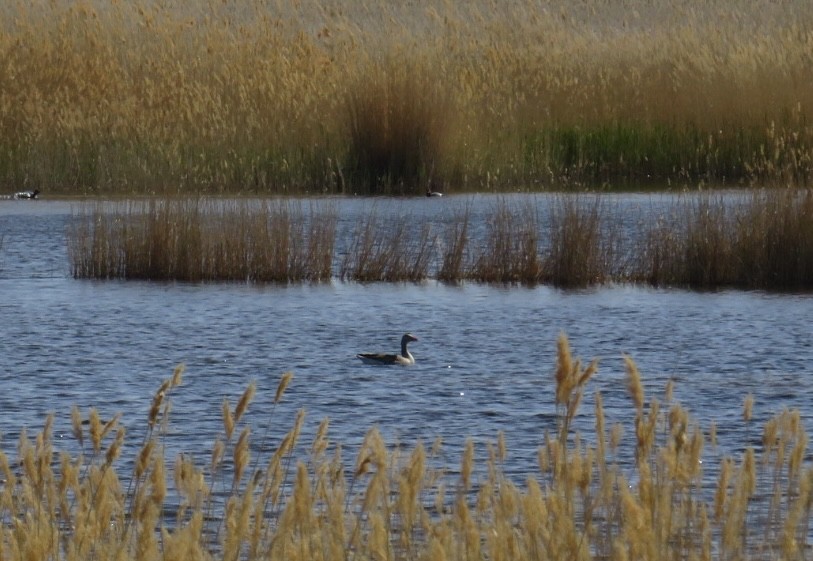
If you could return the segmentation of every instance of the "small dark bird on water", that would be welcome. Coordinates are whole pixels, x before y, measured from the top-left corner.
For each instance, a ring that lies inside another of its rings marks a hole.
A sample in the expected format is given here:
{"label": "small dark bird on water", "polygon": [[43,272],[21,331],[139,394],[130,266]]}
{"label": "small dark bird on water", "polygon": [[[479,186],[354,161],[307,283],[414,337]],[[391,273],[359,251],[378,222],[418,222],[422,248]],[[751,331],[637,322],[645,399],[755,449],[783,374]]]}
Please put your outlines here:
{"label": "small dark bird on water", "polygon": [[21,200],[24,199],[36,199],[40,192],[38,189],[31,191],[24,191],[18,192],[14,194],[13,198]]}

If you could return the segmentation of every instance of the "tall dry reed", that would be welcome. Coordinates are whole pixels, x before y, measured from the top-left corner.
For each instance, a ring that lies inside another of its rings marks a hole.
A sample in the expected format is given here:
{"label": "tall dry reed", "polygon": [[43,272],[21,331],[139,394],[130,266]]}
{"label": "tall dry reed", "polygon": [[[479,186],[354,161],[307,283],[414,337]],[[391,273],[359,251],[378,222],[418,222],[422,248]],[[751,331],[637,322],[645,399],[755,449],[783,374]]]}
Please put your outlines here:
{"label": "tall dry reed", "polygon": [[724,195],[687,194],[666,209],[643,213],[614,208],[602,196],[562,195],[510,202],[502,198],[484,213],[475,215],[470,206],[452,210],[438,234],[437,217],[416,215],[390,216],[373,208],[351,228],[337,229],[338,211],[334,205],[286,201],[194,199],[174,198],[85,206],[74,216],[68,234],[68,250],[73,276],[80,278],[129,278],[200,281],[302,282],[338,279],[353,281],[421,282],[431,278],[446,282],[547,283],[561,287],[581,287],[613,282],[627,282],[700,288],[733,287],[785,290],[813,287],[813,196],[808,190],[769,189],[737,192]]}
{"label": "tall dry reed", "polygon": [[225,201],[213,199],[170,199],[114,203],[109,209],[103,203],[84,207],[74,219],[69,236],[69,255],[74,276],[82,278],[113,278],[196,281],[219,280],[259,282],[325,281],[331,279],[337,215],[333,207],[315,205],[306,210],[299,203],[258,201]]}
{"label": "tall dry reed", "polygon": [[549,248],[542,267],[544,280],[556,286],[579,287],[600,283],[611,277],[610,270],[613,261],[612,246],[613,240],[602,211],[602,201],[597,197],[590,200],[577,196],[575,197],[559,197],[551,203],[549,223],[550,232],[549,241]]}
{"label": "tall dry reed", "polygon": [[362,70],[357,84],[352,85],[347,95],[349,142],[345,175],[359,191],[369,193],[394,193],[401,194],[421,192],[421,187],[432,181],[434,171],[440,164],[448,110],[443,98],[446,93],[441,89],[442,75],[427,64],[411,59],[414,55],[400,53],[390,55],[387,60],[374,63],[370,70]]}
{"label": "tall dry reed", "polygon": [[45,192],[81,193],[224,192],[422,192],[429,180],[457,189],[541,189],[551,186],[782,182],[805,184],[810,180],[812,156],[813,67],[808,57],[813,8],[801,0],[778,3],[763,0],[652,2],[643,0],[587,6],[554,0],[542,6],[530,0],[498,5],[489,0],[461,3],[431,0],[420,7],[369,0],[286,4],[244,0],[219,5],[199,0],[181,6],[163,3],[114,3],[86,0],[66,4],[37,0],[1,6],[0,69],[0,189],[39,188]]}
{"label": "tall dry reed", "polygon": [[443,236],[443,244],[441,248],[441,262],[438,268],[437,276],[438,280],[446,282],[458,282],[466,278],[467,256],[467,251],[469,244],[469,234],[471,210],[467,205],[464,210],[456,212],[446,226],[446,230]]}
{"label": "tall dry reed", "polygon": [[805,289],[813,286],[813,197],[809,190],[771,189],[751,191],[739,197],[717,198],[707,195],[684,200],[672,216],[662,216],[648,226],[647,240],[639,253],[641,266],[637,277],[657,285],[673,285],[705,288],[727,286],[768,289]]}
{"label": "tall dry reed", "polygon": [[535,284],[542,278],[542,264],[539,255],[539,227],[535,208],[528,206],[514,208],[502,199],[495,206],[487,220],[485,240],[479,253],[475,255],[469,277],[477,281],[486,282]]}
{"label": "tall dry reed", "polygon": [[813,277],[813,191],[786,190],[782,191],[756,191],[748,195],[748,200],[737,213],[735,233],[736,239],[734,251],[740,270],[741,282],[747,286],[757,288],[809,288]]}
{"label": "tall dry reed", "polygon": [[430,264],[433,260],[435,241],[430,224],[417,222],[410,215],[386,219],[376,215],[373,208],[357,226],[353,234],[353,241],[340,266],[340,278],[344,280],[353,280],[362,282],[383,281],[395,282],[404,281],[421,281],[427,279]]}

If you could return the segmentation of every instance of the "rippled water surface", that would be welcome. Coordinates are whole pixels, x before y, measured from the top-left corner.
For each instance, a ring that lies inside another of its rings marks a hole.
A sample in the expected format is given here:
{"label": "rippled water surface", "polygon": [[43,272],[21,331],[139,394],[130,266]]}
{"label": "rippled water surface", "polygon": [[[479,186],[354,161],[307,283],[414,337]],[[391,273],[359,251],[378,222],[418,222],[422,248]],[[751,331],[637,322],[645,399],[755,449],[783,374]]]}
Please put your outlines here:
{"label": "rippled water surface", "polygon": [[[600,369],[591,387],[602,392],[609,420],[626,423],[625,441],[635,438],[629,426],[633,413],[624,385],[623,352],[636,359],[649,393],[661,395],[668,379],[676,380],[676,396],[705,427],[713,419],[719,427],[722,453],[736,451],[747,442],[741,419],[743,397],[753,393],[758,424],[783,407],[799,407],[808,426],[813,408],[813,298],[809,295],[730,291],[708,293],[628,287],[607,287],[581,291],[476,285],[448,286],[431,281],[421,285],[334,283],[314,285],[189,284],[74,280],[69,273],[65,233],[76,204],[47,201],[0,201],[0,427],[3,448],[12,452],[20,429],[38,430],[48,412],[56,412],[57,434],[68,434],[70,406],[97,407],[104,417],[120,412],[133,435],[142,432],[153,392],[178,362],[187,364],[183,385],[173,398],[171,442],[177,449],[204,455],[221,429],[220,406],[225,396],[234,403],[248,383],[255,379],[259,391],[249,413],[257,434],[281,435],[288,429],[299,407],[307,410],[306,433],[311,434],[323,416],[330,417],[332,438],[353,450],[369,427],[379,425],[388,442],[407,445],[443,437],[448,464],[457,465],[464,438],[471,435],[479,447],[504,430],[510,451],[506,470],[517,475],[533,471],[544,431],[554,429],[553,373],[556,338],[561,331],[568,334],[574,353],[586,359],[600,357]],[[353,356],[360,351],[396,351],[401,334],[409,330],[421,339],[411,347],[418,361],[414,367],[385,368],[363,365]],[[281,405],[271,413],[280,373],[290,370],[296,375]],[[578,424],[588,432],[592,424],[592,394],[589,390]],[[637,208],[660,204],[656,199],[631,197],[623,202]],[[342,219],[352,222],[353,212],[366,212],[364,205],[350,200]]]}

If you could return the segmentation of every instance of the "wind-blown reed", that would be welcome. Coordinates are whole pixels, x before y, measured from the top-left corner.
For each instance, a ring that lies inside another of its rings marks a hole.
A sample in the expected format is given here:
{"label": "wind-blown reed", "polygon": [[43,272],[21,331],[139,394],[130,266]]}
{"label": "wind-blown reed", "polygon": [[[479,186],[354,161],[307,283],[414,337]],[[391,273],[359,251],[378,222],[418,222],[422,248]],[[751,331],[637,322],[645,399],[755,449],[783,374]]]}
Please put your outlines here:
{"label": "wind-blown reed", "polygon": [[[307,416],[300,410],[286,435],[274,446],[251,447],[252,428],[277,422],[272,413],[251,410],[257,389],[250,383],[233,407],[225,396],[221,408],[223,431],[208,454],[181,454],[172,459],[165,445],[173,397],[182,382],[182,365],[161,385],[152,400],[144,440],[132,450],[119,417],[103,423],[95,410],[71,412],[73,441],[54,438],[54,415],[49,416],[34,439],[22,431],[15,458],[0,451],[0,472],[5,480],[0,498],[0,548],[7,559],[67,559],[113,558],[124,560],[306,560],[511,559],[516,561],[546,559],[802,559],[808,543],[813,487],[813,468],[806,456],[807,435],[799,411],[782,410],[765,424],[760,445],[745,442],[732,457],[707,451],[718,445],[713,426],[704,429],[676,399],[671,381],[661,400],[646,395],[634,360],[624,358],[631,413],[625,425],[606,426],[601,396],[596,394],[593,430],[578,434],[572,425],[591,377],[602,375],[597,360],[585,365],[572,355],[566,336],[560,336],[552,386],[556,393],[556,424],[540,428],[537,469],[509,478],[502,469],[511,452],[510,439],[501,432],[484,445],[488,457],[478,459],[473,440],[467,439],[458,467],[442,464],[437,445],[428,451],[421,442],[390,448],[376,428],[369,429],[351,464],[342,460],[341,445],[330,438],[328,418],[319,424],[309,445],[302,438]],[[287,372],[281,379],[272,406],[280,403],[293,375]],[[741,421],[751,427],[753,400],[746,398]],[[133,461],[124,465],[121,454],[131,454]]]}
{"label": "wind-blown reed", "polygon": [[808,183],[813,163],[813,64],[809,56],[813,9],[806,1],[734,0],[635,1],[584,5],[562,0],[501,3],[430,0],[419,5],[367,0],[306,1],[294,3],[241,0],[222,4],[201,0],[183,3],[31,0],[0,6],[0,189],[38,188],[47,193],[261,192],[423,192],[429,182],[453,190],[540,189],[555,186],[779,182]]}
{"label": "wind-blown reed", "polygon": [[503,201],[499,201],[487,221],[486,227],[487,231],[484,247],[475,257],[469,276],[477,281],[506,283],[517,282],[535,285],[541,278],[541,266],[538,249],[538,226],[536,217],[532,208],[528,207],[516,209],[510,207]]}

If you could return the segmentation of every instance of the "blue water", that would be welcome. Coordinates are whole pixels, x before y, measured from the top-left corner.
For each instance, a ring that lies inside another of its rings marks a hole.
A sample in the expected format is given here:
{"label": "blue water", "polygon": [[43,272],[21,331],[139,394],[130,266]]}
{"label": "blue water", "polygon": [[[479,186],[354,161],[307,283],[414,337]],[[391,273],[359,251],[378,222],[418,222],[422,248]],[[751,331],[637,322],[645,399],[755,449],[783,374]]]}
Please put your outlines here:
{"label": "blue water", "polygon": [[[121,412],[134,449],[140,442],[153,393],[179,362],[187,365],[183,385],[173,394],[168,448],[207,458],[213,439],[223,432],[219,406],[226,397],[234,404],[252,379],[259,389],[247,417],[256,435],[267,434],[272,444],[286,432],[300,407],[308,411],[300,452],[306,455],[310,437],[323,417],[331,418],[331,439],[345,445],[348,464],[368,428],[378,426],[389,444],[411,448],[419,439],[428,445],[438,436],[444,440],[442,461],[455,468],[466,436],[474,439],[481,457],[485,444],[504,430],[510,451],[505,470],[520,480],[536,469],[536,451],[547,431],[555,430],[553,370],[557,335],[567,333],[574,353],[586,361],[599,356],[601,369],[590,383],[576,426],[588,435],[593,431],[593,392],[602,392],[609,426],[616,421],[625,424],[624,443],[634,444],[633,409],[626,391],[623,352],[636,359],[649,396],[662,397],[668,379],[676,382],[675,396],[705,428],[713,420],[719,428],[720,447],[708,454],[737,454],[749,439],[757,445],[762,430],[746,430],[741,420],[743,399],[749,392],[755,396],[755,427],[784,407],[798,407],[809,428],[813,411],[813,297],[806,294],[771,294],[739,291],[699,292],[618,286],[572,291],[542,287],[449,286],[431,281],[420,284],[363,284],[336,282],[314,285],[197,284],[74,280],[69,273],[65,234],[78,203],[42,200],[34,202],[0,201],[0,428],[3,449],[12,456],[21,428],[37,431],[50,411],[56,414],[56,434],[70,447],[70,407],[97,408],[104,419]],[[411,346],[417,365],[387,368],[364,365],[353,356],[363,351],[395,351],[405,330],[421,339]],[[295,377],[278,408],[271,407],[280,374],[291,370]],[[651,208],[662,202],[630,198],[631,204]],[[351,199],[346,206],[366,212],[370,207]]]}

